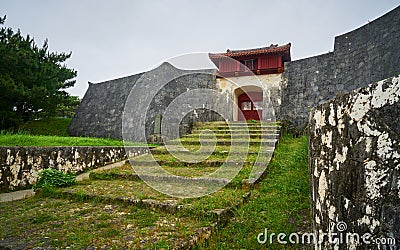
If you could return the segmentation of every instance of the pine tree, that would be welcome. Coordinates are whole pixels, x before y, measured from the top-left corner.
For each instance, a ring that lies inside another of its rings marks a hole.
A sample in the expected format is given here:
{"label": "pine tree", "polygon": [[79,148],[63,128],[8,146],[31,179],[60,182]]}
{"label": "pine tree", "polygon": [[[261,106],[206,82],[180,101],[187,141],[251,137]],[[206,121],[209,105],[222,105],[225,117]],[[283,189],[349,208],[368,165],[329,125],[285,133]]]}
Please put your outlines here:
{"label": "pine tree", "polygon": [[[48,42],[46,39],[41,47],[37,46],[33,38],[28,35],[24,37],[19,30],[15,33],[11,28],[1,27],[0,32],[0,129],[4,129],[12,127],[17,128],[22,124],[33,119],[46,116],[51,116],[62,103],[67,100],[69,95],[64,89],[71,87],[75,84],[76,71],[67,67],[65,61],[70,58],[72,53],[62,53],[50,52],[48,49]],[[6,15],[0,21],[0,26],[4,26]]]}

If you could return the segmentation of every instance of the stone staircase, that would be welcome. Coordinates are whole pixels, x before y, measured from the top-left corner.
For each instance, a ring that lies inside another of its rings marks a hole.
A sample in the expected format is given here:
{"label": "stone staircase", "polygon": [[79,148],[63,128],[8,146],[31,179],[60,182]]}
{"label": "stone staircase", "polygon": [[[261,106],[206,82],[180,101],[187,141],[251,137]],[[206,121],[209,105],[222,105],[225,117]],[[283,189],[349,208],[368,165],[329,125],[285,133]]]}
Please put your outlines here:
{"label": "stone staircase", "polygon": [[[66,188],[58,189],[58,196],[73,197],[80,197],[80,199],[122,203],[136,206],[141,209],[150,209],[156,211],[161,218],[165,217],[164,213],[171,214],[177,217],[181,216],[183,220],[196,217],[202,224],[209,224],[205,227],[188,229],[192,233],[190,237],[180,237],[167,240],[173,248],[180,248],[185,249],[208,237],[212,232],[226,223],[232,215],[232,211],[250,198],[253,185],[263,177],[280,136],[280,124],[253,122],[207,122],[205,123],[196,123],[192,133],[181,138],[167,142],[165,145],[152,149],[151,154],[143,155],[131,159],[125,164],[116,168],[90,173],[90,180],[83,181],[78,185]],[[180,199],[187,196],[191,199]],[[198,226],[193,223],[192,227]]]}
{"label": "stone staircase", "polygon": [[[179,139],[167,142],[165,146],[153,149],[151,155],[144,155],[131,160],[131,164],[139,175],[144,179],[148,178],[154,180],[166,180],[185,181],[189,183],[192,181],[199,182],[199,180],[205,182],[209,181],[213,182],[217,181],[225,183],[229,183],[231,178],[224,178],[224,174],[217,174],[213,173],[221,166],[231,166],[234,173],[235,167],[239,163],[243,163],[244,172],[248,172],[249,168],[253,167],[248,177],[243,174],[239,175],[237,179],[241,179],[242,184],[252,184],[263,174],[272,156],[275,147],[279,139],[280,128],[278,124],[254,122],[250,123],[244,122],[208,122],[206,123],[196,123],[192,133]],[[171,195],[181,197],[186,195],[177,193]]]}

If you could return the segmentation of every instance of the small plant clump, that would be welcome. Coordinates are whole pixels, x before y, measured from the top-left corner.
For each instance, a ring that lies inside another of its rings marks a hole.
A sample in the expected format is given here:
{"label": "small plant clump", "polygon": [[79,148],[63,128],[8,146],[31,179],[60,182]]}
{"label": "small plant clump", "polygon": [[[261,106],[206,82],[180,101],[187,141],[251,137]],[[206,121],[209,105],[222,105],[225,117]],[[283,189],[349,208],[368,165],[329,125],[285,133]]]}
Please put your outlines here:
{"label": "small plant clump", "polygon": [[59,170],[55,169],[48,168],[43,170],[39,172],[39,177],[37,181],[33,186],[33,188],[35,191],[42,188],[47,187],[65,187],[70,186],[76,184],[76,178],[75,174],[65,173]]}

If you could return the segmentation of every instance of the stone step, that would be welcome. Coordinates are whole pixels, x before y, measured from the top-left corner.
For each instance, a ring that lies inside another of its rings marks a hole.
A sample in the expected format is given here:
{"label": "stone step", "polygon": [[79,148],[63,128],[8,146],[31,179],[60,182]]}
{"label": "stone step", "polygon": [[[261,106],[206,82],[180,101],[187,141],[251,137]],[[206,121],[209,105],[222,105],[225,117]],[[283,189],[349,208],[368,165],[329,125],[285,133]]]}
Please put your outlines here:
{"label": "stone step", "polygon": [[274,147],[263,147],[259,150],[250,148],[248,149],[241,147],[220,146],[219,145],[216,149],[212,148],[209,150],[205,150],[201,152],[199,151],[192,151],[185,149],[181,149],[176,146],[172,145],[168,147],[171,147],[169,151],[164,147],[160,148],[153,149],[151,150],[151,154],[156,155],[163,155],[167,154],[180,155],[196,155],[201,156],[208,155],[212,155],[245,154],[257,154],[261,149],[261,152],[268,153],[273,153],[274,151]]}
{"label": "stone step", "polygon": [[207,133],[199,134],[194,133],[192,134],[186,135],[186,136],[182,138],[191,138],[196,139],[200,137],[201,135],[201,138],[214,138],[214,136],[217,138],[231,138],[233,139],[244,138],[248,137],[252,139],[261,139],[259,138],[266,139],[277,139],[281,136],[277,133],[248,133],[250,134],[242,133],[232,133],[234,134],[226,133]]}
{"label": "stone step", "polygon": [[[223,134],[242,134],[246,133],[253,134],[266,134],[264,133],[279,134],[280,132],[280,130],[275,128],[269,128],[251,129],[251,128],[247,130],[248,129],[237,128],[239,129],[232,129],[234,130],[226,129],[220,129],[210,130],[214,132],[214,133]],[[201,132],[206,133],[207,130],[203,129],[195,129],[191,132],[194,134],[200,134]]]}
{"label": "stone step", "polygon": [[[133,195],[123,195],[115,196],[108,194],[102,194],[83,191],[85,192],[71,189],[65,189],[61,191],[56,190],[50,191],[59,198],[65,198],[69,199],[74,198],[81,200],[93,201],[107,203],[109,204],[118,203],[126,204],[130,206],[135,206],[152,210],[156,210],[168,213],[174,214],[187,208],[189,212],[193,209],[192,205],[199,201],[196,199],[188,203],[182,203],[180,199],[168,197],[160,198],[162,199],[146,198],[140,198],[141,194]],[[204,210],[202,216],[210,218],[219,223],[222,221],[227,214],[231,214],[234,212],[227,210],[235,209],[248,200],[251,194],[247,191],[238,190],[238,199],[230,200],[226,206],[228,207],[221,208],[217,205],[210,208],[212,210]],[[217,183],[214,185],[225,185],[226,180],[214,178],[215,179],[197,178],[197,180],[190,180],[193,181],[198,181],[198,184],[203,184],[205,189],[209,183]],[[171,180],[166,180],[170,183],[179,183],[182,179],[170,181]],[[177,185],[176,187],[180,188],[182,187]],[[161,181],[159,182],[163,183],[166,181]],[[212,223],[216,225],[218,223]],[[192,181],[189,185],[193,183]]]}
{"label": "stone step", "polygon": [[160,201],[152,199],[142,199],[130,196],[129,197],[119,196],[114,197],[107,195],[94,194],[78,192],[74,192],[73,190],[66,190],[61,192],[57,192],[56,195],[60,198],[73,198],[75,197],[79,199],[92,200],[110,203],[116,202],[119,203],[123,203],[128,205],[132,205],[145,208],[154,209],[169,213],[176,213],[178,210],[184,208],[177,205],[178,201],[174,199],[164,200]]}
{"label": "stone step", "polygon": [[140,178],[145,181],[149,181],[170,182],[175,182],[188,184],[188,185],[196,183],[196,184],[200,183],[207,184],[207,183],[214,184],[221,184],[225,185],[229,183],[229,180],[222,178],[202,177],[187,177],[183,176],[167,175],[140,175]]}
{"label": "stone step", "polygon": [[[255,139],[251,140],[233,139],[232,140],[228,139],[224,140],[224,139],[213,140],[205,139],[204,141],[203,139],[201,144],[208,145],[243,145],[243,146],[248,145],[258,145],[270,147],[275,147],[278,141],[277,139]],[[180,143],[183,145],[200,145],[200,141],[198,140],[188,140],[184,138],[180,138],[180,142],[177,140],[170,141],[166,143],[169,145],[179,145]]]}
{"label": "stone step", "polygon": [[[253,165],[263,165],[267,166],[269,161],[264,161],[262,162],[258,162],[251,165],[246,166],[242,164],[236,162],[229,165],[224,164],[223,166],[217,167],[204,167],[204,170],[198,169],[199,168],[182,167],[154,166],[155,165],[147,166],[137,166],[133,167],[134,171],[131,173],[137,174],[140,179],[146,181],[162,181],[182,182],[190,184],[190,182],[197,183],[203,183],[208,181],[215,184],[222,183],[226,184],[230,182],[227,178],[232,178],[236,176],[242,168],[252,168]],[[249,175],[244,173],[239,174],[243,175],[249,178]],[[124,179],[125,180],[134,180],[134,178]],[[257,172],[262,168],[257,167]],[[121,176],[127,176],[123,172]],[[114,177],[115,175],[111,176]],[[212,181],[217,180],[219,181]]]}
{"label": "stone step", "polygon": [[224,130],[228,129],[233,130],[251,130],[270,129],[280,129],[280,126],[278,125],[265,125],[259,126],[261,125],[255,126],[237,125],[223,126],[225,125],[211,125],[207,126],[202,126],[196,127],[195,125],[194,129],[201,129],[220,130]]}
{"label": "stone step", "polygon": [[[271,156],[274,151],[274,147],[256,147],[260,150],[255,149],[257,148],[253,146],[249,148],[245,147],[232,147],[227,146],[214,151],[212,150],[190,151],[184,148],[181,148],[177,146],[169,146],[172,148],[165,148],[157,150],[152,150],[150,154],[130,158],[129,162],[144,162],[157,160],[160,161],[167,161],[176,162],[183,161],[188,162],[211,161],[219,161],[232,160],[230,161],[241,160],[244,156],[248,161],[252,161],[260,156]],[[193,156],[193,160],[191,160],[187,157]],[[178,156],[188,156],[181,158]],[[227,149],[231,148],[231,150]]]}
{"label": "stone step", "polygon": [[[84,184],[66,188],[64,190],[71,190],[75,192],[81,193],[82,191],[88,194],[109,195],[116,197],[126,196],[127,197],[144,197],[152,199],[161,200],[169,197],[165,193],[165,192],[177,197],[189,197],[194,194],[189,192],[195,192],[199,194],[205,193],[211,193],[228,184],[230,180],[226,179],[225,176],[233,176],[237,171],[237,167],[233,168],[224,168],[222,174],[221,171],[214,173],[206,173],[199,175],[187,176],[189,175],[180,175],[179,173],[169,174],[159,167],[144,167],[140,169],[136,168],[137,176],[141,179],[132,178],[131,176],[130,180],[122,179],[111,179],[103,180],[100,178],[90,181],[86,189]],[[172,193],[160,191],[168,189]]]}
{"label": "stone step", "polygon": [[119,180],[140,181],[140,177],[134,172],[133,167],[132,170],[130,172],[124,171],[106,171],[90,172],[89,177],[90,180]]}
{"label": "stone step", "polygon": [[[203,160],[199,156],[200,160],[196,161],[196,157],[192,157],[194,158],[191,158],[186,161],[184,161],[184,159],[176,161],[166,160],[156,160],[156,162],[153,160],[131,160],[130,163],[135,166],[154,166],[156,163],[161,166],[177,167],[178,168],[187,167],[191,168],[202,167],[219,167],[225,164],[225,166],[236,166],[238,161],[226,159],[214,160]],[[267,154],[262,157],[267,158],[262,160],[269,160],[272,156],[272,152],[268,154]]]}
{"label": "stone step", "polygon": [[[119,180],[142,181],[140,180],[149,181],[154,181],[175,182],[198,183],[210,183],[223,184],[225,185],[229,183],[229,180],[223,178],[201,177],[192,177],[172,175],[163,175],[162,173],[158,174],[143,174],[139,175],[135,173],[128,174],[124,173],[118,173],[112,172],[106,175],[108,176],[104,180],[114,180],[121,179]],[[99,175],[99,171],[98,173],[91,175],[91,180],[103,180],[102,178],[105,175]]]}
{"label": "stone step", "polygon": [[[191,150],[174,145],[169,145],[167,150],[167,148],[156,150],[151,150],[152,154],[156,159],[159,155],[163,155],[170,154],[175,155],[175,153],[179,153],[188,155],[201,156],[207,155],[211,158],[222,158],[228,155],[238,155],[259,154],[257,153],[264,154],[268,154],[274,151],[274,147],[261,147],[258,145],[251,145],[249,148],[240,146],[229,146],[231,145],[223,146],[217,146],[215,149],[211,148],[207,148],[204,144],[202,149],[197,151]],[[146,156],[140,157],[134,159],[143,159]]]}
{"label": "stone step", "polygon": [[196,122],[195,121],[194,126],[202,127],[200,126],[216,126],[214,125],[221,126],[235,125],[240,126],[251,126],[270,125],[280,125],[280,123],[278,122],[259,121],[252,122],[240,121],[227,121],[229,122],[223,121],[218,121],[214,122]]}
{"label": "stone step", "polygon": [[[241,183],[231,182],[225,178],[221,178],[203,177],[199,176],[197,177],[177,176],[172,175],[168,176],[164,175],[148,175],[144,174],[139,176],[138,174],[134,173],[128,173],[124,172],[120,173],[114,171],[112,172],[103,171],[107,173],[98,172],[90,175],[90,180],[95,181],[110,181],[114,180],[131,181],[136,181],[141,182],[144,180],[162,182],[160,181],[169,182],[180,182],[185,181],[192,184],[206,183],[213,184],[222,184],[226,188],[236,188],[242,186],[247,188],[252,185],[259,181],[259,177],[265,174],[265,172],[260,172],[254,173],[258,176],[251,176],[247,179],[243,179]],[[266,166],[269,162],[262,162],[261,164]]]}
{"label": "stone step", "polygon": [[[177,168],[186,167],[202,167],[206,166],[211,167],[218,167],[222,165],[225,161],[223,160],[215,160],[195,161],[194,159],[191,161],[176,161],[160,160],[156,160],[156,162],[150,160],[146,161],[131,160],[131,164],[134,166],[153,166],[157,163],[159,165],[164,166],[179,167]],[[230,162],[227,162],[228,165],[234,165],[237,163],[233,161]]]}

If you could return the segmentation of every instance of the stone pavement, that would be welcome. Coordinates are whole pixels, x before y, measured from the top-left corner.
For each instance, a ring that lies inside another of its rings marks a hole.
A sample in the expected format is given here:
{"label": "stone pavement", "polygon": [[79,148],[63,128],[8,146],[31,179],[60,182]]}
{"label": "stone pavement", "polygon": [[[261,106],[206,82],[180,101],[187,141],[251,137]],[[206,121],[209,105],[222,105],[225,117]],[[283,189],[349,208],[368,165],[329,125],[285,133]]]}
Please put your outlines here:
{"label": "stone pavement", "polygon": [[16,200],[20,200],[23,199],[28,198],[34,195],[35,193],[32,188],[28,190],[22,190],[13,192],[5,193],[0,194],[0,202],[8,202]]}

